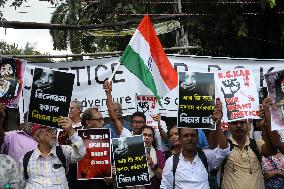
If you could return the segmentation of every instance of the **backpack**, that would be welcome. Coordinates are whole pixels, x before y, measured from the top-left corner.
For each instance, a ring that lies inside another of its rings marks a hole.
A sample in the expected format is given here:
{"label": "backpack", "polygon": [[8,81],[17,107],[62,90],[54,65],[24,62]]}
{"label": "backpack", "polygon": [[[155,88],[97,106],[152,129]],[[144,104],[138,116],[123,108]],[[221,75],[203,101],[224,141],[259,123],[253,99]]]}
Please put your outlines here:
{"label": "backpack", "polygon": [[[261,161],[262,163],[262,157],[257,147],[256,140],[254,139],[250,139],[250,143],[249,146],[252,150],[256,156],[259,162],[261,167],[262,167]],[[222,183],[222,179],[223,177],[225,164],[227,163],[228,157],[224,159],[221,166],[221,178],[220,183]],[[227,139],[227,141],[230,145],[230,151],[232,151],[236,145],[234,145],[230,139]],[[248,150],[248,146],[245,146],[245,150],[247,151]]]}
{"label": "backpack", "polygon": [[[27,168],[29,160],[34,150],[27,152],[24,156],[23,161],[24,177],[27,181],[29,177],[29,176],[27,172]],[[56,146],[56,154],[62,165],[66,172],[66,158],[64,154],[61,146]]]}
{"label": "backpack", "polygon": [[[207,171],[209,177],[208,168],[208,163],[207,158],[205,154],[201,148],[197,148],[197,152],[198,156],[201,160],[203,164]],[[173,184],[173,188],[175,188],[175,175],[178,163],[179,163],[179,157],[180,153],[176,154],[173,157],[173,177],[174,179]]]}

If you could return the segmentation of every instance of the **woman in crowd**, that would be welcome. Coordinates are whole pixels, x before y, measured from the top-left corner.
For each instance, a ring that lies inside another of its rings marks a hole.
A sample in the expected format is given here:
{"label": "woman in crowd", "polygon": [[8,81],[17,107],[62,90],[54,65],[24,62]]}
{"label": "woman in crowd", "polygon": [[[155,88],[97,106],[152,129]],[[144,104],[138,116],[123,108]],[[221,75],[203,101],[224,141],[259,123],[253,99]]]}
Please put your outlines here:
{"label": "woman in crowd", "polygon": [[164,152],[165,154],[165,158],[167,159],[173,155],[174,155],[180,152],[181,148],[181,146],[179,140],[178,129],[176,125],[175,125],[170,129],[169,133],[169,137],[170,149]]}
{"label": "woman in crowd", "polygon": [[150,176],[151,184],[147,186],[144,187],[147,189],[153,189],[160,188],[160,185],[162,176],[162,172],[166,161],[164,155],[161,151],[156,149],[155,147],[154,134],[155,136],[154,129],[151,127],[147,126],[143,126],[141,129],[142,134],[144,137],[144,141],[146,149],[150,149],[147,155],[148,167]]}
{"label": "woman in crowd", "polygon": [[284,187],[284,155],[280,152],[279,151],[276,155],[267,157],[268,158],[262,157],[262,164],[265,181],[265,188],[268,189],[283,189]]}
{"label": "woman in crowd", "polygon": [[[19,188],[20,176],[18,168],[16,163],[14,159],[12,159],[9,155],[1,154],[0,154],[0,188],[9,189],[17,189]],[[0,126],[0,146],[1,146],[4,140],[4,131]]]}

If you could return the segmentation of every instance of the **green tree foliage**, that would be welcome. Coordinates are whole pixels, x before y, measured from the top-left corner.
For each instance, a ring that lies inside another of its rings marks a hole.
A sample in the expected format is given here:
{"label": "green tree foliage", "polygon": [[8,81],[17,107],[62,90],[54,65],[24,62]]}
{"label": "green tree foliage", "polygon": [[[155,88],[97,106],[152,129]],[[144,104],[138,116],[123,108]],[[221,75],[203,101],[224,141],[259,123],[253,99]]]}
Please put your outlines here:
{"label": "green tree foliage", "polygon": [[[284,1],[278,0],[253,0],[249,1],[241,0],[181,0],[182,8],[182,13],[188,15],[179,19],[188,33],[189,44],[200,46],[200,50],[193,52],[198,55],[265,58],[284,58],[284,46],[283,42],[284,38]],[[145,1],[123,0],[101,0],[97,1],[79,0],[65,0],[61,1],[57,0],[53,1],[49,0],[52,3],[56,3],[57,7],[51,20],[51,23],[58,24],[73,24],[84,25],[110,23],[138,18],[142,18],[142,16],[135,16],[132,14],[173,14],[176,6],[173,0],[166,0],[162,1],[158,0]],[[85,34],[85,31],[57,30],[50,31],[52,36],[54,45],[54,49],[63,50],[70,48],[73,53],[104,51],[124,50],[129,41],[131,36],[123,37],[118,36],[114,37],[93,37]],[[167,34],[161,35],[159,37],[164,47],[169,47],[176,46],[175,31]],[[118,31],[124,28],[137,27],[137,24],[118,27],[109,28]],[[15,1],[21,2],[24,0],[16,0]],[[160,2],[171,2],[169,3],[158,3]]]}
{"label": "green tree foliage", "polygon": [[[266,0],[260,0],[254,3],[245,3],[245,1],[235,1],[213,0],[182,0],[182,12],[189,15],[180,19],[188,33],[189,43],[201,47],[196,53],[200,55],[243,57],[272,58],[284,58],[283,50],[284,28],[284,15],[277,13],[284,9],[284,1]],[[82,1],[74,0],[71,2],[67,0],[58,7],[56,11],[64,14],[54,15],[51,23],[94,24],[108,23],[142,17],[132,16],[134,14],[152,14],[173,14],[176,4],[172,3],[158,3],[158,1],[152,0],[150,4],[145,1],[100,0],[100,3],[82,3]],[[93,37],[84,35],[84,32],[80,32],[52,31],[51,33],[54,40],[54,48],[60,50],[67,49],[69,44],[72,52],[85,52],[106,51],[123,50],[128,43],[131,36],[125,37]],[[159,36],[164,46],[169,47],[175,46],[175,32]],[[130,26],[110,28],[119,31],[124,28],[129,28]]]}
{"label": "green tree foliage", "polygon": [[[28,43],[26,45],[24,48],[19,48],[18,45],[14,44],[8,44],[4,41],[0,41],[0,55],[45,55],[35,50],[35,48],[32,44]],[[52,60],[47,58],[23,58],[31,62],[52,62]]]}

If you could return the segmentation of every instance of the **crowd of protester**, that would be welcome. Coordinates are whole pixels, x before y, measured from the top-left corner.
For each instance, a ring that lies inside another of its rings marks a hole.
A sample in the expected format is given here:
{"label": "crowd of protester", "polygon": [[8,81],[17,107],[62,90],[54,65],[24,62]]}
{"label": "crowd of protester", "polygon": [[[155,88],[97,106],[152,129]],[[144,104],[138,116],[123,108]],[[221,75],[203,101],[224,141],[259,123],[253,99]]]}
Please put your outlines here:
{"label": "crowd of protester", "polygon": [[[66,145],[57,145],[57,134],[56,129],[27,122],[18,126],[20,130],[4,132],[3,121],[5,117],[5,106],[0,103],[0,144],[1,148],[0,161],[0,188],[13,189],[23,188],[28,189],[77,189],[84,188],[93,189],[116,188],[115,169],[113,164],[113,177],[107,177],[103,179],[89,180],[77,180],[76,174],[77,170],[76,163],[85,156],[86,150],[83,141],[76,133],[76,129],[105,128],[110,129],[112,138],[127,137],[143,134],[145,146],[148,150],[147,157],[148,169],[151,185],[127,187],[138,189],[153,189],[157,188],[166,189],[182,189],[186,188],[205,189],[280,189],[284,187],[284,144],[281,137],[277,131],[271,131],[270,99],[266,97],[261,107],[261,120],[241,120],[228,123],[228,130],[225,135],[221,127],[222,113],[222,103],[217,98],[215,110],[212,116],[216,126],[216,130],[212,130],[207,136],[202,129],[178,128],[176,124],[168,125],[162,120],[160,115],[152,116],[159,123],[157,129],[146,125],[146,116],[140,112],[136,112],[131,115],[129,121],[122,116],[122,106],[112,100],[112,84],[106,81],[103,86],[106,94],[108,111],[110,118],[110,122],[106,124],[104,118],[97,107],[89,108],[83,111],[82,102],[75,100],[71,102],[69,117],[62,118],[58,124],[69,139]],[[259,132],[257,139],[252,136],[254,122]]]}

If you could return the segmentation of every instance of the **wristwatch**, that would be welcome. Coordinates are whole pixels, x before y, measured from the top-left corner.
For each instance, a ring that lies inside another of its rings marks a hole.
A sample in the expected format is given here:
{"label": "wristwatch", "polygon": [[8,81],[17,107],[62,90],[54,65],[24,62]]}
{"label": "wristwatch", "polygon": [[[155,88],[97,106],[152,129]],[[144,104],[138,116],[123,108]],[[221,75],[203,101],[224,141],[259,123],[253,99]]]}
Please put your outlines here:
{"label": "wristwatch", "polygon": [[159,169],[158,168],[158,164],[156,164],[150,169],[155,170]]}

